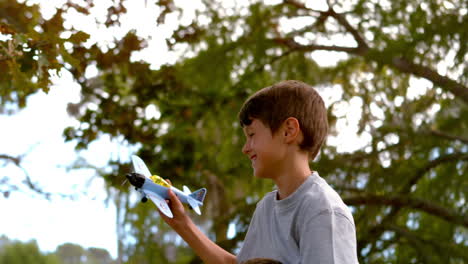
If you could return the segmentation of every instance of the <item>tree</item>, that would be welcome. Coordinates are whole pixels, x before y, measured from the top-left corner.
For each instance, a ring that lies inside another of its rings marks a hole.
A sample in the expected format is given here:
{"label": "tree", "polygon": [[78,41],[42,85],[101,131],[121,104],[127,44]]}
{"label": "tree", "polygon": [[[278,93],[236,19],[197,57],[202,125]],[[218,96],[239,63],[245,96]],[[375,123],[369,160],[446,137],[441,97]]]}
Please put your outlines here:
{"label": "tree", "polygon": [[82,263],[85,259],[86,254],[84,249],[79,245],[78,245],[71,243],[66,243],[57,247],[56,254],[63,264],[78,264]]}
{"label": "tree", "polygon": [[19,263],[24,264],[34,263],[53,264],[71,264],[75,263],[82,264],[111,264],[115,263],[107,250],[98,248],[92,248],[84,249],[78,245],[70,243],[66,243],[58,246],[55,252],[49,253],[40,252],[40,251],[35,240],[24,242],[12,240],[5,236],[0,236],[0,264],[6,263],[11,264]]}
{"label": "tree", "polygon": [[110,264],[114,263],[114,261],[107,250],[98,248],[90,248],[88,249],[87,250],[87,263],[92,264]]}
{"label": "tree", "polygon": [[2,235],[1,239],[0,250],[0,264],[22,264],[27,263],[50,264],[59,264],[58,259],[52,254],[45,254],[41,253],[37,245],[36,241],[33,240],[28,242],[12,241]]}
{"label": "tree", "polygon": [[[28,3],[19,3],[14,0],[0,0],[0,73],[0,114],[11,114],[26,106],[26,98],[40,90],[48,92],[52,76],[59,74],[61,69],[65,69],[67,65],[74,65],[74,69],[79,71],[79,60],[68,52],[64,45],[65,41],[60,35],[65,31],[63,24],[62,11],[60,10],[50,19],[43,18],[38,5],[32,5]],[[24,186],[17,186],[10,183],[9,178],[2,175],[0,192],[7,198],[12,191],[16,191],[22,187],[26,187],[48,199],[53,195],[44,190],[33,181],[26,170],[21,165],[24,155],[16,156],[0,152],[0,166],[11,163],[23,170],[25,175]],[[66,41],[80,47],[89,36],[85,32],[70,30],[71,35]],[[79,7],[69,2],[63,9],[67,10]]]}
{"label": "tree", "polygon": [[[196,187],[206,186],[209,190],[203,216],[195,219],[215,240],[228,250],[234,250],[242,240],[257,200],[272,187],[271,183],[252,179],[249,165],[241,156],[242,134],[235,115],[246,96],[258,89],[283,79],[299,79],[314,85],[325,95],[332,94],[328,100],[332,136],[313,166],[336,188],[353,211],[358,233],[359,258],[362,263],[463,263],[468,259],[466,233],[468,222],[466,203],[468,140],[463,133],[468,130],[467,45],[467,4],[462,1],[357,1],[328,1],[324,6],[289,0],[271,4],[254,1],[245,5],[203,0],[190,23],[181,24],[167,40],[170,50],[186,50],[176,63],[153,70],[148,61],[132,61],[132,54],[148,45],[135,31],[130,31],[107,50],[96,44],[84,44],[88,37],[87,33],[63,28],[63,15],[72,10],[86,14],[93,1],[81,3],[68,2],[49,20],[43,20],[37,8],[12,1],[0,2],[13,10],[0,31],[12,38],[2,42],[0,69],[9,73],[0,82],[4,86],[1,104],[13,103],[21,107],[25,97],[38,89],[47,89],[48,73],[36,69],[68,69],[82,88],[82,102],[69,106],[69,111],[81,122],[82,126],[68,128],[63,132],[67,140],[78,140],[77,148],[84,148],[105,133],[140,147],[138,153],[150,166],[151,171],[169,178],[177,185],[182,183]],[[168,262],[197,263],[196,258],[158,218],[152,206],[135,204],[119,176],[131,170],[129,165],[112,161],[112,174],[103,175],[122,216],[119,228],[121,260],[132,260],[142,263],[159,260]],[[333,143],[347,121],[356,125],[356,140],[362,143],[345,153],[342,146]],[[164,25],[171,16],[181,16],[186,12],[173,1],[158,1],[157,25]],[[117,1],[108,10],[108,18],[103,26],[116,28],[130,1]],[[90,80],[83,73],[91,64],[98,68],[99,74]],[[316,63],[320,54],[339,61],[325,66]],[[348,106],[357,110],[359,118],[355,119],[345,110]],[[228,238],[227,231],[230,225],[235,225],[236,235]],[[42,40],[50,44],[48,49],[33,44]],[[25,11],[32,12],[32,22],[25,22]],[[59,39],[60,33],[68,31],[70,39]],[[35,50],[28,65],[26,51]],[[40,28],[45,34],[33,33]],[[146,115],[156,109],[158,114]],[[41,58],[49,62],[41,65]],[[171,254],[176,247],[178,254]]]}
{"label": "tree", "polygon": [[91,248],[85,249],[81,246],[76,244],[70,243],[66,243],[57,247],[55,254],[62,264],[111,264],[115,263],[107,250],[98,248]]}

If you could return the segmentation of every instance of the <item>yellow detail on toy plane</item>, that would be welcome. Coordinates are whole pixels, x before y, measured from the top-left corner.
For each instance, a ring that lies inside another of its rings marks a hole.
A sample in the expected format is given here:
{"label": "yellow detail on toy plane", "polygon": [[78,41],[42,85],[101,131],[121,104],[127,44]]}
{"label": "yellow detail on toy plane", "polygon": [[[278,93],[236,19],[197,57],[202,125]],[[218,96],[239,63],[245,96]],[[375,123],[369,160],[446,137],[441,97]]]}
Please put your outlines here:
{"label": "yellow detail on toy plane", "polygon": [[172,186],[169,183],[159,176],[158,175],[154,175],[149,177],[154,183],[165,187],[169,188]]}

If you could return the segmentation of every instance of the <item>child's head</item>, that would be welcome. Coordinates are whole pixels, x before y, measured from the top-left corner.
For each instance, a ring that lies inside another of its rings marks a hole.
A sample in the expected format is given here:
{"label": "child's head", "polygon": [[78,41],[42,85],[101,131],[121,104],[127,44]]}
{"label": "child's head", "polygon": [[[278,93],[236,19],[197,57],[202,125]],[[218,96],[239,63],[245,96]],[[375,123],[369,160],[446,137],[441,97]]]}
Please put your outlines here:
{"label": "child's head", "polygon": [[272,259],[260,258],[254,258],[256,259],[251,259],[244,262],[241,264],[281,264],[281,262]]}
{"label": "child's head", "polygon": [[302,82],[293,80],[289,80],[280,82],[269,87],[263,88],[248,98],[240,110],[239,115],[241,126],[247,126],[251,124],[253,119],[258,119],[266,126],[270,128],[272,134],[275,134],[285,120],[292,116],[297,119],[303,135],[303,140],[299,145],[300,149],[307,152],[312,161],[317,155],[321,146],[326,138],[328,129],[327,112],[323,101],[319,94],[310,86]]}

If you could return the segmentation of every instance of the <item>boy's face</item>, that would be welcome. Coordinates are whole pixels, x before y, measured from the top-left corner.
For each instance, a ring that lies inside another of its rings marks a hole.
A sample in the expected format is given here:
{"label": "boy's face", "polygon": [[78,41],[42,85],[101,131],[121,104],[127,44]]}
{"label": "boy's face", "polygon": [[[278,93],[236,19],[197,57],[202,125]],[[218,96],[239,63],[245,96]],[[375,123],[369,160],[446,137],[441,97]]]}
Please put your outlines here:
{"label": "boy's face", "polygon": [[248,126],[244,126],[243,130],[246,137],[246,142],[241,151],[250,158],[255,176],[261,178],[275,178],[275,173],[279,171],[284,155],[284,144],[282,144],[282,140],[279,131],[273,135],[269,127],[265,126],[259,119],[253,119],[252,123]]}

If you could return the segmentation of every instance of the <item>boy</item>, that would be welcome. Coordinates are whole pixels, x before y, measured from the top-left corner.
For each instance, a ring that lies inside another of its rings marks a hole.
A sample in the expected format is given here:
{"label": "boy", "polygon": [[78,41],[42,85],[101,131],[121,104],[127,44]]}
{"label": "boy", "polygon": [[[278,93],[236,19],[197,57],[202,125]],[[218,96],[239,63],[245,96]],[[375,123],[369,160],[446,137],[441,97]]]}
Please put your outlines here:
{"label": "boy", "polygon": [[355,226],[352,215],[337,193],[315,172],[310,169],[308,162],[316,157],[326,137],[328,128],[327,112],[321,97],[311,86],[298,81],[283,81],[272,86],[264,88],[252,95],[244,104],[239,113],[239,119],[247,139],[241,151],[251,159],[255,177],[273,179],[278,189],[269,193],[258,203],[250,224],[243,246],[239,254],[235,256],[224,250],[208,239],[193,223],[184,212],[184,207],[170,190],[170,204],[175,218],[170,219],[161,214],[164,219],[195,251],[205,263],[240,263],[257,258],[274,259],[282,263],[357,263]]}

